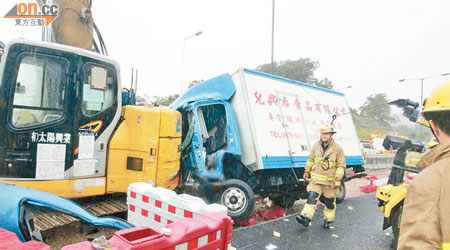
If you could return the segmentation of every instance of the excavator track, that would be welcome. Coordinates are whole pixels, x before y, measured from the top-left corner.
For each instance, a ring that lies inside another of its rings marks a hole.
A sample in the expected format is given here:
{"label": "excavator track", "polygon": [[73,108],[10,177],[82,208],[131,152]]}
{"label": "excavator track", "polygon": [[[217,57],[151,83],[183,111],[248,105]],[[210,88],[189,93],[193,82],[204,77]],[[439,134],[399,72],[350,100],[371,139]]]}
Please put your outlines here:
{"label": "excavator track", "polygon": [[[108,195],[75,200],[74,201],[87,210],[96,216],[116,215],[127,211],[126,196],[125,194],[116,194],[112,195]],[[79,222],[79,219],[62,213],[38,210],[33,211],[34,215],[34,221],[35,229],[41,231],[41,232],[56,228],[65,226],[75,222]]]}

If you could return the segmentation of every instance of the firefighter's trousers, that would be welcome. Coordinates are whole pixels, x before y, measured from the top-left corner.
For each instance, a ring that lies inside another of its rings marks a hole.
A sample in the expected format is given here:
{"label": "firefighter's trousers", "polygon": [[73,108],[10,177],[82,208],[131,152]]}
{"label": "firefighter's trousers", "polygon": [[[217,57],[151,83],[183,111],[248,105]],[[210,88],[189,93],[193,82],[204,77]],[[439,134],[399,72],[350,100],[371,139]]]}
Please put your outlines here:
{"label": "firefighter's trousers", "polygon": [[304,207],[301,213],[302,215],[307,217],[311,220],[314,214],[317,204],[317,199],[322,195],[324,196],[325,200],[324,217],[327,221],[332,222],[334,221],[336,206],[336,196],[338,196],[340,191],[338,187],[333,189],[330,185],[326,185],[318,184],[313,182],[308,185],[307,190],[309,196],[307,202]]}

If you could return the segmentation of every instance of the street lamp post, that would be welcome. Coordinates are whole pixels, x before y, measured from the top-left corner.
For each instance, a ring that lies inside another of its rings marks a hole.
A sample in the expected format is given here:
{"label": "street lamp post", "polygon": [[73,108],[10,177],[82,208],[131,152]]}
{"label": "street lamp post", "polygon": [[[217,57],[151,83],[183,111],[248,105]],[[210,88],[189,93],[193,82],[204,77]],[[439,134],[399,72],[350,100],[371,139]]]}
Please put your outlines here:
{"label": "street lamp post", "polygon": [[[446,76],[450,75],[450,73],[443,73],[443,74],[426,77],[418,78],[410,78],[400,79],[399,82],[403,82],[409,80],[420,80],[421,82],[421,98],[420,105],[423,105],[423,86],[424,80],[445,76]],[[420,126],[420,137],[422,134],[422,126]]]}
{"label": "street lamp post", "polygon": [[346,87],[340,88],[335,91],[340,91],[340,90],[352,88],[352,86],[348,86]]}
{"label": "street lamp post", "polygon": [[186,37],[185,37],[183,41],[182,58],[182,64],[181,75],[180,92],[180,97],[183,91],[184,74],[185,56],[185,50],[186,40],[193,37],[200,36],[202,33],[202,31],[199,31],[194,34]]}
{"label": "street lamp post", "polygon": [[416,78],[400,79],[399,82],[403,82],[409,80],[420,80],[421,82],[421,100],[420,104],[423,105],[423,86],[424,80],[445,76],[446,76],[450,75],[450,73],[443,73],[443,74],[431,76],[428,77]]}
{"label": "street lamp post", "polygon": [[272,3],[272,38],[271,55],[271,73],[274,74],[274,41],[274,30],[275,12],[275,0],[273,0]]}

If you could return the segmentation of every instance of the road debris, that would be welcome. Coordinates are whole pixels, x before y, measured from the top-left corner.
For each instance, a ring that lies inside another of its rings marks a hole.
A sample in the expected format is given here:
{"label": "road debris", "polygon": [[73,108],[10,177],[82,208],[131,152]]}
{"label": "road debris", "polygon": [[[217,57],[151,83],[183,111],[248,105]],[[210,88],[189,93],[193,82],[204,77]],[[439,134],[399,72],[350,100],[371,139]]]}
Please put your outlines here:
{"label": "road debris", "polygon": [[273,245],[274,244],[270,244],[266,246],[266,248],[267,250],[271,250],[278,249],[277,246]]}

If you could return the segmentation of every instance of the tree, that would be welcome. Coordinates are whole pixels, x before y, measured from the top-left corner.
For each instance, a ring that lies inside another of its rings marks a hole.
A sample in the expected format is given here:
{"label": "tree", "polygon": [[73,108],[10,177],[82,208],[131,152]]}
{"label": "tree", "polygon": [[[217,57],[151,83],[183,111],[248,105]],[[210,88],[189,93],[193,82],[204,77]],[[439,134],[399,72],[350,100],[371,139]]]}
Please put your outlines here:
{"label": "tree", "polygon": [[321,80],[320,81],[315,83],[314,85],[317,86],[329,89],[332,89],[333,88],[333,84],[332,83],[328,78],[323,78],[325,79]]}
{"label": "tree", "polygon": [[139,95],[136,95],[136,103],[141,102],[146,102],[146,98]]}
{"label": "tree", "polygon": [[379,93],[377,94],[372,94],[368,96],[366,101],[363,106],[359,108],[361,117],[363,116],[374,119],[386,126],[391,126],[389,125],[397,120],[391,115],[391,111],[390,107],[387,102],[389,102],[385,93]]}
{"label": "tree", "polygon": [[271,63],[259,65],[256,70],[272,74],[309,84],[330,89],[332,89],[333,85],[331,81],[326,78],[319,80],[314,77],[314,71],[320,66],[319,62],[311,60],[310,58],[301,58],[295,61],[287,60],[278,62],[274,62],[274,72],[272,73],[272,67]]}
{"label": "tree", "polygon": [[[170,106],[179,96],[179,94],[173,94],[171,95],[162,97],[158,96],[153,96],[153,98],[158,105],[165,106]],[[203,79],[199,80],[194,80],[189,83],[188,88],[188,89],[198,84],[203,82]]]}
{"label": "tree", "polygon": [[194,80],[189,83],[188,88],[189,89],[198,84],[203,82],[205,80],[202,79],[200,80]]}
{"label": "tree", "polygon": [[155,101],[158,105],[165,106],[170,106],[179,96],[178,94],[175,94],[167,96],[164,97],[154,96]]}

